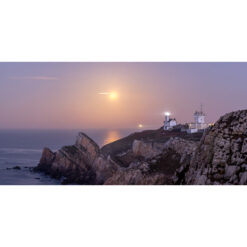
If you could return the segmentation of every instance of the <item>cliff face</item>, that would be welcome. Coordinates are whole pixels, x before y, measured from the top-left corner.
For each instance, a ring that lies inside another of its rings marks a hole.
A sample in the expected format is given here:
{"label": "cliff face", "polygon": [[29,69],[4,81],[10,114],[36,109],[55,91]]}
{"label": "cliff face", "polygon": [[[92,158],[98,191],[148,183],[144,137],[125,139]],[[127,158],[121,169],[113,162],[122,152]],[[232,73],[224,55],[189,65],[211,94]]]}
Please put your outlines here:
{"label": "cliff face", "polygon": [[108,178],[116,168],[115,164],[110,158],[106,159],[100,154],[100,149],[98,145],[86,135],[82,133],[79,133],[75,145],[70,146],[66,146],[54,153],[46,147],[44,150],[40,162],[35,170],[47,173],[53,177],[58,178],[64,177],[66,183],[89,184],[102,184],[106,178]]}
{"label": "cliff face", "polygon": [[201,140],[199,145],[192,158],[189,165],[181,167],[176,175],[175,182],[179,184],[209,184],[207,185],[216,184],[247,184],[247,110],[229,113],[220,118],[218,122],[205,133]]}
{"label": "cliff face", "polygon": [[188,141],[180,138],[170,138],[166,143],[147,142],[136,140],[132,143],[132,147],[126,152],[115,153],[118,159],[124,161],[125,165],[123,167],[123,162],[118,163],[112,160],[111,156],[103,154],[96,143],[83,133],[79,133],[75,145],[70,146],[66,146],[54,153],[46,147],[44,150],[40,162],[36,170],[44,172],[56,178],[65,177],[65,183],[88,184],[126,185],[131,184],[145,185],[150,184],[173,184],[172,179],[176,169],[190,160],[192,153],[196,147],[196,143],[192,141]]}
{"label": "cliff face", "polygon": [[119,169],[104,183],[107,184],[115,185],[119,184],[123,185],[127,184],[150,185],[156,185],[173,184],[173,178],[175,171],[181,167],[181,165],[189,163],[192,155],[197,146],[197,142],[190,141],[175,137],[170,139],[165,143],[154,143],[139,141],[134,141],[132,149],[133,161],[127,168],[123,168],[123,167]]}

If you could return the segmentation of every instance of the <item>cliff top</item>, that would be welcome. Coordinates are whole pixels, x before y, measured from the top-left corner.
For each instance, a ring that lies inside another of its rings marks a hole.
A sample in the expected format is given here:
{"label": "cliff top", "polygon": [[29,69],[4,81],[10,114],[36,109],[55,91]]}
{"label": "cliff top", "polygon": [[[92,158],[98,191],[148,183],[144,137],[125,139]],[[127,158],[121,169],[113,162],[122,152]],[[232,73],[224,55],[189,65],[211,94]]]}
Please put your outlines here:
{"label": "cliff top", "polygon": [[162,128],[155,130],[147,130],[140,132],[133,133],[128,136],[114,142],[108,144],[102,147],[101,149],[102,153],[106,156],[110,154],[113,158],[117,153],[124,152],[132,148],[132,144],[134,140],[141,140],[146,142],[150,142],[163,143],[167,142],[170,138],[175,137],[179,137],[183,139],[194,141],[200,141],[201,137],[202,137],[203,133],[200,133],[188,134],[185,132],[175,131],[177,130],[171,131],[166,131]]}

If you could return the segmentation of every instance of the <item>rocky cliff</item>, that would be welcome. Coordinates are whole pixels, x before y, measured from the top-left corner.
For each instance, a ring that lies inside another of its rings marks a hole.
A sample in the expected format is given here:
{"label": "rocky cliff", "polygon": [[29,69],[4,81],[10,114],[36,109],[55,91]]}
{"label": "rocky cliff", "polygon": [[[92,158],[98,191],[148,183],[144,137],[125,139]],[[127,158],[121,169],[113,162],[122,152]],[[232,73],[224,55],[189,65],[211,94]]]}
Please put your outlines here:
{"label": "rocky cliff", "polygon": [[173,184],[173,178],[175,171],[181,167],[181,166],[189,163],[192,155],[195,150],[197,146],[197,143],[193,141],[189,141],[181,138],[175,137],[176,138],[171,138],[165,143],[148,143],[141,141],[134,141],[132,149],[133,160],[128,167],[118,169],[109,179],[105,181],[105,184],[117,185],[118,184],[124,185],[127,184],[150,185],[165,185]]}
{"label": "rocky cliff", "polygon": [[38,167],[34,170],[45,172],[56,178],[64,177],[64,183],[87,184],[125,185],[132,184],[145,185],[149,184],[153,185],[158,184],[186,184],[205,185],[232,184],[247,184],[247,110],[229,113],[224,116],[213,126],[207,129],[199,142],[194,136],[182,133],[172,132],[166,132],[161,130],[136,133],[114,143],[108,145],[100,149],[98,145],[86,135],[82,133],[79,134],[74,145],[70,146],[66,146],[54,153],[45,147]]}
{"label": "rocky cliff", "polygon": [[66,146],[59,150],[53,153],[50,149],[46,148],[43,151],[42,156],[38,165],[35,169],[35,171],[40,171],[50,175],[53,177],[58,178],[64,177],[64,183],[89,184],[102,184],[112,173],[116,168],[115,164],[109,157],[106,159],[101,155],[99,146],[91,139],[87,135],[83,133],[79,133],[79,134],[74,145],[70,146]]}
{"label": "rocky cliff", "polygon": [[219,185],[223,184],[230,185],[232,184],[239,185],[247,184],[247,110],[243,110],[227,114],[219,119],[214,126],[207,130],[201,140],[189,164],[182,166],[179,171],[177,171],[174,182],[178,184]]}
{"label": "rocky cliff", "polygon": [[172,137],[166,138],[166,142],[154,142],[149,139],[145,141],[141,140],[134,140],[131,146],[127,149],[115,151],[113,160],[110,154],[101,151],[96,143],[83,133],[79,133],[74,145],[70,146],[66,146],[55,152],[47,148],[44,149],[40,162],[35,170],[43,172],[57,178],[64,178],[63,183],[88,184],[172,184],[172,178],[177,168],[189,160],[192,153],[196,146],[195,142],[180,138]]}

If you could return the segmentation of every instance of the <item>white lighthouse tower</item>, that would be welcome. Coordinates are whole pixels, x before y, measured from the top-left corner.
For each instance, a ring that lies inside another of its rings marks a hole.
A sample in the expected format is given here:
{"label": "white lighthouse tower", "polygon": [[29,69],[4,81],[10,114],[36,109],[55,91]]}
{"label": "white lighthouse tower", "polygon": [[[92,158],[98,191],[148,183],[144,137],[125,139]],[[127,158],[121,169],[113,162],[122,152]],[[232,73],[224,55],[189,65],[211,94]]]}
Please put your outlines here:
{"label": "white lighthouse tower", "polygon": [[177,123],[175,117],[174,119],[170,118],[171,113],[170,112],[166,112],[165,114],[164,129],[165,130],[169,130],[173,128],[173,127],[177,125]]}
{"label": "white lighthouse tower", "polygon": [[206,116],[204,112],[203,113],[203,108],[201,104],[201,108],[200,111],[196,111],[194,114],[195,125],[196,129],[204,129],[205,121],[205,116]]}
{"label": "white lighthouse tower", "polygon": [[194,123],[189,124],[189,128],[187,132],[190,133],[194,133],[200,131],[201,131],[207,128],[208,126],[205,122],[205,120],[206,114],[204,113],[202,105],[201,104],[201,108],[200,111],[195,111],[194,116]]}

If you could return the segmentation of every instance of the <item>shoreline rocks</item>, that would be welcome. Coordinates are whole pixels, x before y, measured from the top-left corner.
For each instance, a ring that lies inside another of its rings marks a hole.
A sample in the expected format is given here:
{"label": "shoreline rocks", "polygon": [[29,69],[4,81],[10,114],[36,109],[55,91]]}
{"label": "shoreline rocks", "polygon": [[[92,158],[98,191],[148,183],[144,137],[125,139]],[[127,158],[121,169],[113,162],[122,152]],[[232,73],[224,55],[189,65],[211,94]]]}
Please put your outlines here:
{"label": "shoreline rocks", "polygon": [[5,168],[8,170],[21,170],[21,167],[19,166],[15,166],[11,168]]}
{"label": "shoreline rocks", "polygon": [[42,156],[38,165],[34,170],[48,174],[54,178],[58,178],[65,177],[68,183],[89,184],[94,184],[94,175],[90,168],[91,164],[96,158],[99,153],[99,148],[97,144],[93,141],[86,135],[80,132],[74,145],[70,146],[65,146],[56,152],[52,152],[50,149],[46,148],[43,151]]}

